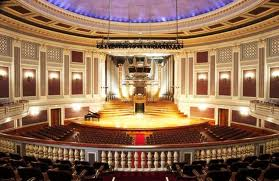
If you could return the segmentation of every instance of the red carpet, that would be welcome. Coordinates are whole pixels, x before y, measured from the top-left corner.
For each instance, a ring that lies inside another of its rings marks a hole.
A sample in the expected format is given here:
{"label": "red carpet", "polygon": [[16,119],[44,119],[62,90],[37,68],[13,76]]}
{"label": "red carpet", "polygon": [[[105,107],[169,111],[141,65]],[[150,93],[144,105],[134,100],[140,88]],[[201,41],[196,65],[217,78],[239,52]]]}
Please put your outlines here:
{"label": "red carpet", "polygon": [[145,145],[145,138],[144,134],[137,134],[135,137],[135,145]]}
{"label": "red carpet", "polygon": [[113,177],[115,177],[115,181],[166,181],[166,177],[168,177],[169,181],[175,181],[176,179],[176,178],[172,173],[166,172],[115,172],[111,174],[103,177],[103,181],[111,181]]}

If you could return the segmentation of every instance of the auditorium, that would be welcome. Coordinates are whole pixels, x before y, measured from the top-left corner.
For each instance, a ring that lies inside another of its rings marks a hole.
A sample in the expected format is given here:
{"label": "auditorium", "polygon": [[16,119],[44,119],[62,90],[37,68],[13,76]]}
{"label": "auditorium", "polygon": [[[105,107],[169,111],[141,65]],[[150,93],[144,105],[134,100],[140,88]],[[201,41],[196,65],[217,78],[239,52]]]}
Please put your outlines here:
{"label": "auditorium", "polygon": [[279,181],[279,0],[0,0],[0,181],[251,181]]}

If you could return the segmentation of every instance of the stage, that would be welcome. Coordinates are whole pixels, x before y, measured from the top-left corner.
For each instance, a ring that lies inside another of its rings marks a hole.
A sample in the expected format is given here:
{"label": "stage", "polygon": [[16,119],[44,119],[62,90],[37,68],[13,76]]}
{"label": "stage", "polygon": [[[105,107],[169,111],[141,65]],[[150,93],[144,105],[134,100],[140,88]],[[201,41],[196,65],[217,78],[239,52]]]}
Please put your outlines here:
{"label": "stage", "polygon": [[135,129],[146,130],[168,128],[172,128],[177,127],[186,126],[208,122],[208,120],[200,119],[191,119],[186,116],[178,110],[176,105],[172,102],[168,101],[159,102],[155,103],[148,103],[146,107],[146,111],[143,113],[134,113],[133,108],[133,104],[129,103],[125,103],[117,101],[118,102],[114,101],[106,104],[104,108],[100,113],[101,119],[86,120],[82,118],[80,119],[72,120],[72,122],[84,125],[90,126],[110,128]]}
{"label": "stage", "polygon": [[72,120],[72,122],[84,125],[91,126],[99,127],[112,128],[134,129],[154,129],[171,128],[175,127],[186,126],[203,123],[208,122],[208,120],[196,119],[191,119],[187,118],[181,119],[158,118],[154,118],[147,116],[143,114],[142,115],[136,114],[138,115],[132,115],[125,118],[122,117],[121,119],[117,118],[108,120],[109,119],[101,119],[98,121],[96,120],[92,121],[87,121],[83,119],[76,120]]}

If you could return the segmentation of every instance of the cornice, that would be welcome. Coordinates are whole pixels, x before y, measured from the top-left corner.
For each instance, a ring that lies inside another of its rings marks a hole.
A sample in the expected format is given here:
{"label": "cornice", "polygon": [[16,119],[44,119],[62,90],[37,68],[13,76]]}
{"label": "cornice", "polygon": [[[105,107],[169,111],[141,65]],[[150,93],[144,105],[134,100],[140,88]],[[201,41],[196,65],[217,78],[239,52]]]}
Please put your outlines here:
{"label": "cornice", "polygon": [[[104,20],[97,19],[84,16],[65,10],[54,5],[44,0],[15,0],[19,3],[29,8],[38,13],[46,15],[52,19],[64,22],[71,25],[77,26],[88,29],[92,29],[93,26],[95,31],[107,31],[108,27],[108,21]],[[181,20],[178,21],[179,25],[179,31],[187,31],[187,30],[201,27],[232,18],[233,16],[238,15],[251,9],[252,8],[257,6],[268,1],[269,0],[238,0],[228,5],[214,11],[201,15],[194,17]],[[140,32],[144,34],[155,33],[168,33],[176,31],[176,22],[174,21],[167,22],[153,23],[151,27],[149,23],[131,23],[111,22],[111,31],[117,33],[136,33]]]}

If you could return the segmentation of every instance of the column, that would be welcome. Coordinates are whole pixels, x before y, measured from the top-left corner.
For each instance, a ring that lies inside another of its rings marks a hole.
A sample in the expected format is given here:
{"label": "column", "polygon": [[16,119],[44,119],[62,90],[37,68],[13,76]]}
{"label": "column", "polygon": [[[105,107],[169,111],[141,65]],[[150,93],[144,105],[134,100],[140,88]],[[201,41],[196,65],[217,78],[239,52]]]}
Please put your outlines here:
{"label": "column", "polygon": [[259,88],[259,95],[258,93],[259,98],[264,98],[266,99],[268,94],[267,91],[267,87],[268,79],[267,81],[268,76],[266,75],[267,73],[266,69],[265,71],[266,59],[265,51],[266,49],[266,44],[264,40],[263,40],[258,43],[259,51],[259,83],[257,87]]}
{"label": "column", "polygon": [[43,45],[42,44],[39,48],[39,61],[40,73],[39,77],[40,75],[40,87],[39,85],[40,91],[39,90],[40,99],[41,99],[45,98],[46,100],[46,92],[47,86],[46,88],[47,83],[46,85],[47,77],[47,66],[46,47]]}
{"label": "column", "polygon": [[12,86],[14,91],[13,94],[15,99],[21,99],[21,42],[18,40],[13,40],[13,62],[14,62],[13,66],[13,70],[10,71],[14,72],[13,77],[11,77],[14,82],[13,86]]}
{"label": "column", "polygon": [[240,96],[240,87],[242,86],[239,86],[240,80],[240,76],[239,76],[240,71],[239,67],[240,69],[240,46],[238,45],[234,47],[233,48],[233,73],[232,80],[233,84],[232,84],[233,86],[232,87],[233,91],[232,92],[233,98],[238,99]]}
{"label": "column", "polygon": [[216,91],[217,93],[216,88],[217,90],[216,81],[216,50],[211,50],[209,53],[210,57],[209,58],[210,63],[209,61],[209,65],[210,69],[209,76],[210,83],[209,87],[210,85],[210,90],[209,94],[211,97],[215,97],[216,95]]}

